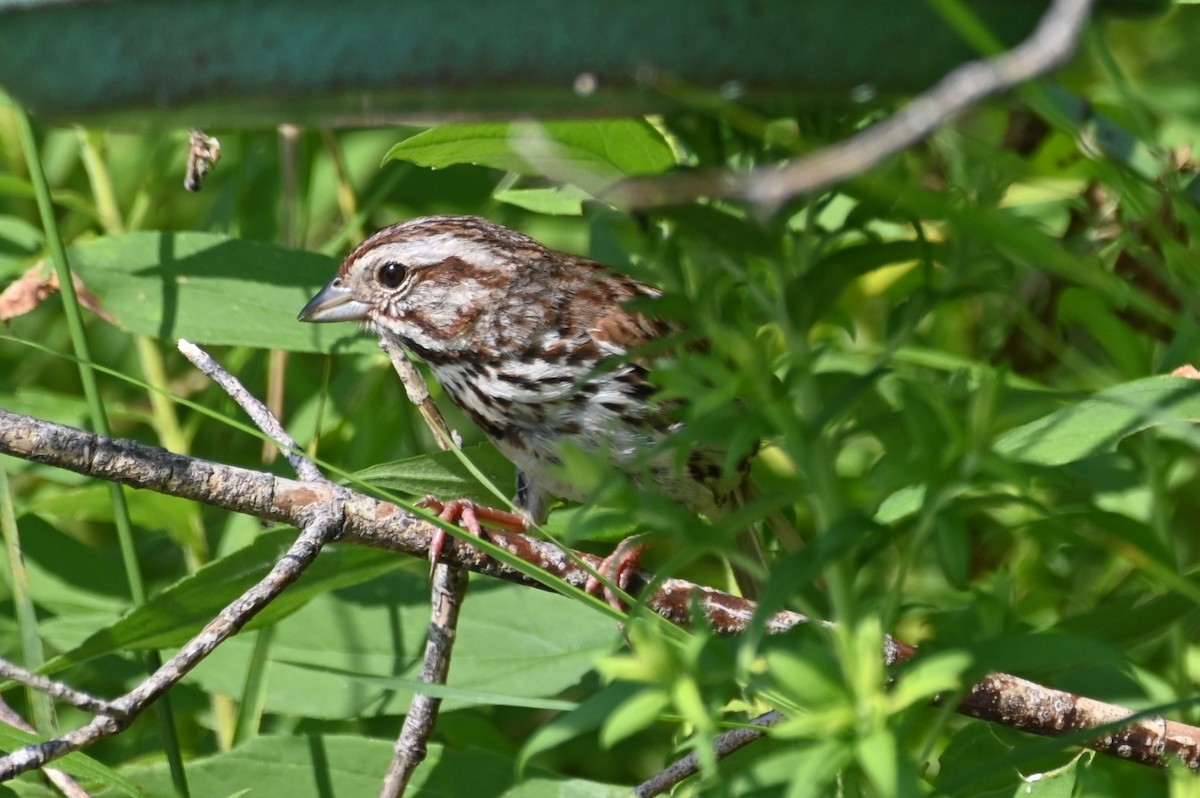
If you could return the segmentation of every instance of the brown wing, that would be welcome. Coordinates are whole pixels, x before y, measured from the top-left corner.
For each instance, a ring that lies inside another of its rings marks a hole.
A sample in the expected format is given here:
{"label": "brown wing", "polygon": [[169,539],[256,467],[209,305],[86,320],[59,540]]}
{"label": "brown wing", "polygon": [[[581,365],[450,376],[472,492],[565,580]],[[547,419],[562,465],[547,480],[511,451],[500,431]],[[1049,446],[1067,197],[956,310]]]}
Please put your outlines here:
{"label": "brown wing", "polygon": [[629,278],[606,274],[600,280],[581,292],[581,298],[586,300],[584,307],[589,309],[592,314],[588,328],[589,336],[607,353],[629,353],[665,336],[674,329],[663,321],[651,318],[629,306],[638,299],[655,298],[661,296],[661,292],[654,288]]}

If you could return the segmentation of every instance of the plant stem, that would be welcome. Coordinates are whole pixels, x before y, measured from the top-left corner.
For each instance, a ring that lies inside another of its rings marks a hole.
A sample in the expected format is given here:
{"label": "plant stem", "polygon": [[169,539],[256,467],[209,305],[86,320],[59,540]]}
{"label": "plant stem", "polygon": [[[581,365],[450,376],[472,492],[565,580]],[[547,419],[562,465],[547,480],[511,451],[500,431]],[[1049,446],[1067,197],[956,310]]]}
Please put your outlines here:
{"label": "plant stem", "polygon": [[[38,152],[36,138],[28,115],[23,108],[14,105],[13,110],[47,243],[60,285],[64,312],[73,349],[78,363],[80,378],[95,433],[108,437],[111,433],[83,325],[82,313],[65,248],[58,225],[48,184]],[[129,592],[134,605],[143,605],[146,600],[146,592],[136,555],[128,505],[122,487],[114,483],[107,483]],[[183,796],[189,795],[169,704],[165,694],[159,704],[164,748],[171,767],[172,777],[177,793]],[[152,672],[162,665],[157,652],[147,652],[147,668]]]}

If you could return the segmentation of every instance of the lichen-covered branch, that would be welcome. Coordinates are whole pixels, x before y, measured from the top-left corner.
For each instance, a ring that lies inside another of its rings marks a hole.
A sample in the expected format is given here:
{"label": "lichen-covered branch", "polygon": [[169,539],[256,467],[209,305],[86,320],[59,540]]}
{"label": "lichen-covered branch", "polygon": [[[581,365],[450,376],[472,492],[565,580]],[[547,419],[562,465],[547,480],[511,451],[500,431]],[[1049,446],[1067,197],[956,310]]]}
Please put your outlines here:
{"label": "lichen-covered branch", "polygon": [[[306,483],[175,454],[127,440],[113,439],[0,409],[0,452],[135,487],[155,490],[306,529],[329,507],[341,510],[324,540],[360,544],[426,559],[435,526],[397,506],[327,483]],[[1097,727],[1100,736],[1087,745],[1103,753],[1155,767],[1178,761],[1200,770],[1200,728],[1158,718],[1138,718],[1128,709],[1055,690],[1007,674],[992,674],[970,688],[958,710],[964,714],[1042,735],[1057,736]],[[446,563],[543,590],[557,580],[581,589],[593,570],[600,566],[601,557],[581,552],[568,553],[551,543],[520,534],[495,530],[487,533],[493,543],[542,572],[538,579],[487,554],[469,541],[451,539],[442,552]],[[638,595],[653,582],[653,574],[638,572],[627,587],[649,609],[680,625],[690,625],[697,611],[720,633],[736,633],[749,629],[757,608],[753,602],[707,587],[676,579],[662,580],[650,595]],[[103,714],[90,725],[50,743],[30,768],[80,747],[80,739],[95,740],[98,733],[112,733],[119,719]],[[778,612],[766,621],[767,631],[779,632],[809,620],[798,613]],[[147,684],[113,703],[120,711],[162,692],[157,684]],[[890,665],[913,658],[917,649],[888,638],[884,658]],[[179,654],[163,667],[178,668]]]}

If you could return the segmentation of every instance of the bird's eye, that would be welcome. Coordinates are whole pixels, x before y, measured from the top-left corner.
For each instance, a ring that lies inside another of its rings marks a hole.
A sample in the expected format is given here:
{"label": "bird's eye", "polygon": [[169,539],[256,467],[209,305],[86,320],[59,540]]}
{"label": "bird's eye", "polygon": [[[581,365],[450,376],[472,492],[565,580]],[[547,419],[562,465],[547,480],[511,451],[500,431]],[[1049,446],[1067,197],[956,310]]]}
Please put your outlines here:
{"label": "bird's eye", "polygon": [[407,268],[402,264],[393,261],[389,261],[380,266],[377,275],[378,282],[385,288],[392,289],[397,288],[403,281],[407,273]]}

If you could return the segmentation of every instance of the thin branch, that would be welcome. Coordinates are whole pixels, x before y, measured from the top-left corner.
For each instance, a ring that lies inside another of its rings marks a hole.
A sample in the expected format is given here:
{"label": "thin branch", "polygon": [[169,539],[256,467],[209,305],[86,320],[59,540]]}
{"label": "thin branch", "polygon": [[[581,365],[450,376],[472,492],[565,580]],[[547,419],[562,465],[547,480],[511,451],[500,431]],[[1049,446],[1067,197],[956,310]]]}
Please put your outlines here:
{"label": "thin branch", "polygon": [[447,451],[453,448],[456,444],[453,433],[449,428],[438,408],[430,396],[426,382],[405,353],[387,338],[383,336],[380,340],[380,347],[387,353],[392,364],[406,390],[407,397],[418,409],[440,448]]}
{"label": "thin branch", "polygon": [[[469,572],[463,569],[440,564],[434,569],[432,617],[420,681],[429,684],[445,684],[456,634],[457,623],[468,580]],[[403,794],[416,768],[426,758],[428,741],[436,722],[442,699],[418,693],[414,696],[395,746],[395,754],[380,792],[380,798],[394,798]]]}
{"label": "thin branch", "polygon": [[[42,772],[55,787],[68,798],[89,798],[89,794],[70,776],[61,770],[47,767]],[[8,725],[31,734],[37,733],[33,726],[28,723],[0,697],[0,721]]]}
{"label": "thin branch", "polygon": [[302,449],[290,436],[273,413],[232,375],[222,367],[206,352],[185,339],[177,341],[177,348],[201,371],[216,382],[226,393],[238,403],[261,431],[275,442],[299,477],[304,481],[315,482],[326,481],[324,477],[314,464],[301,454]]}
{"label": "thin branch", "polygon": [[[778,724],[784,720],[782,713],[772,710],[750,721],[749,725],[756,728],[742,728],[734,729],[719,736],[714,742],[714,751],[718,759],[726,757],[748,744],[762,738],[766,733],[765,729]],[[699,772],[700,764],[699,757],[693,752],[681,758],[653,777],[637,787],[634,793],[637,798],[650,798],[665,793],[684,780]]]}
{"label": "thin branch", "polygon": [[817,191],[865,172],[885,159],[922,140],[954,116],[987,97],[1050,71],[1070,59],[1093,5],[1093,0],[1055,0],[1030,36],[1014,48],[996,56],[963,64],[888,118],[851,137],[779,166],[764,167],[740,174],[723,170],[630,179],[617,184],[602,198],[622,207],[637,209],[688,203],[700,197],[741,199],[770,213],[796,195]]}
{"label": "thin branch", "polygon": [[[419,681],[429,684],[446,684],[461,610],[467,591],[469,572],[461,568],[438,562],[433,568],[432,581],[431,619]],[[380,798],[396,798],[404,793],[416,769],[427,755],[428,742],[436,725],[442,699],[418,692],[414,694],[400,734],[395,745],[395,752],[381,789]],[[425,380],[402,350],[386,338],[379,341],[401,379],[409,399],[418,409],[441,449],[448,450],[457,445],[456,439],[430,395]]]}
{"label": "thin branch", "polygon": [[0,660],[0,677],[19,683],[45,694],[59,701],[69,704],[85,711],[96,713],[113,713],[118,710],[112,703],[92,696],[62,683],[20,667],[4,660]]}

